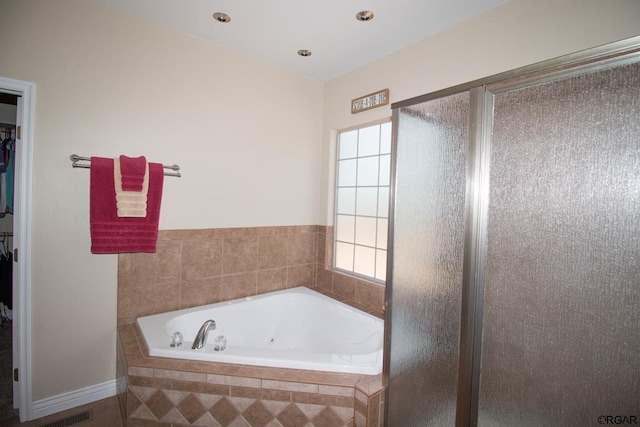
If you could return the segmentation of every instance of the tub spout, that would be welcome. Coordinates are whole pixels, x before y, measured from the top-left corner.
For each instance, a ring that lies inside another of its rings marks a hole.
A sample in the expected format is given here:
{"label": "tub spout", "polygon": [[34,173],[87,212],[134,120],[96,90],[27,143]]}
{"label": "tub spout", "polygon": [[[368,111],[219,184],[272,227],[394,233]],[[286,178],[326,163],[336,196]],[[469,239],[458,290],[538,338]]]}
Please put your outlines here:
{"label": "tub spout", "polygon": [[199,330],[194,340],[192,347],[192,349],[200,349],[205,345],[207,337],[209,330],[216,329],[216,322],[210,319],[205,321]]}

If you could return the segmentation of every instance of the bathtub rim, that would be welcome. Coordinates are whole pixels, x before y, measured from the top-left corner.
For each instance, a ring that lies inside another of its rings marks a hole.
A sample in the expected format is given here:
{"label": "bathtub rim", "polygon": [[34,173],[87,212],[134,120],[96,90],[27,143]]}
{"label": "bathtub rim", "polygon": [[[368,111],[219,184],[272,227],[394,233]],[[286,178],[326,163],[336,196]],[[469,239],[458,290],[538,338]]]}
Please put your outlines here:
{"label": "bathtub rim", "polygon": [[[163,323],[178,316],[213,308],[231,306],[250,301],[258,300],[281,294],[295,294],[308,295],[317,298],[363,317],[369,321],[381,323],[382,343],[384,342],[384,319],[358,308],[311,288],[304,286],[298,286],[290,288],[249,296],[192,307],[143,316],[136,319],[134,324],[142,342],[147,356],[173,360],[180,360],[204,363],[232,364],[257,368],[276,369],[287,369],[342,374],[375,376],[381,374],[383,368],[382,363],[377,362],[375,368],[364,365],[353,367],[346,365],[333,365],[330,369],[322,367],[322,363],[306,362],[313,366],[304,367],[294,366],[287,366],[288,360],[277,360],[268,365],[245,359],[241,361],[234,361],[219,360],[206,360],[201,354],[193,353],[197,357],[185,358],[171,355],[167,356],[170,352],[162,348],[159,354],[152,355],[139,319],[148,319],[141,322],[145,323],[150,318],[158,319]],[[369,354],[378,354],[379,362],[383,360],[384,345],[379,349]],[[185,344],[190,346],[190,342],[185,340]]]}

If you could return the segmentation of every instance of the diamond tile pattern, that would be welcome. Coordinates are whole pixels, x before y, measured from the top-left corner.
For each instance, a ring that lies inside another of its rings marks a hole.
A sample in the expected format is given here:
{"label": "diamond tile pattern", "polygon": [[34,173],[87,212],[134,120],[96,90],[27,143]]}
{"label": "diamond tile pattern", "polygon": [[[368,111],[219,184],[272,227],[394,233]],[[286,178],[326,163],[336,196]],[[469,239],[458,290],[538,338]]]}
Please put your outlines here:
{"label": "diamond tile pattern", "polygon": [[[314,401],[314,393],[293,393],[281,400],[254,398],[214,394],[204,390],[195,383],[193,392],[183,389],[175,390],[169,382],[155,387],[129,385],[127,392],[127,416],[132,426],[141,423],[156,422],[160,425],[220,427],[346,427],[350,426],[367,427],[378,427],[381,420],[377,412],[381,401],[381,393],[364,397],[365,403],[358,401],[357,408],[346,406],[333,406],[326,401],[328,395],[318,395],[318,401]],[[302,402],[291,401],[301,399]]]}
{"label": "diamond tile pattern", "polygon": [[284,427],[301,427],[305,425],[308,421],[308,419],[302,410],[295,404],[290,404],[286,409],[282,411],[278,419],[283,426]]}
{"label": "diamond tile pattern", "polygon": [[173,408],[173,404],[161,390],[159,390],[152,395],[150,399],[145,402],[147,407],[156,418],[156,419],[160,420]]}
{"label": "diamond tile pattern", "polygon": [[265,427],[275,418],[265,407],[258,399],[243,413],[244,418],[249,422],[251,426],[256,427]]}
{"label": "diamond tile pattern", "polygon": [[171,423],[183,425],[188,425],[190,424],[179,411],[175,408],[173,408],[173,409],[169,411],[161,421],[167,423]]}
{"label": "diamond tile pattern", "polygon": [[207,412],[199,419],[195,422],[192,424],[196,426],[213,427],[220,427],[220,425],[213,417],[209,412]]}
{"label": "diamond tile pattern", "polygon": [[[343,407],[334,407],[321,404],[300,403],[275,400],[266,400],[201,393],[180,392],[169,390],[130,386],[128,390],[129,412],[129,421],[138,420],[158,421],[166,424],[211,427],[342,427],[354,425],[354,415],[358,418],[359,413],[354,414],[353,408]],[[356,419],[355,424],[367,426],[366,422],[362,424],[363,419]]]}
{"label": "diamond tile pattern", "polygon": [[336,426],[343,425],[343,423],[339,416],[332,410],[328,407],[325,407],[317,416],[313,418],[312,423],[316,427],[332,427]]}
{"label": "diamond tile pattern", "polygon": [[143,405],[143,403],[140,399],[135,393],[131,391],[130,387],[127,393],[126,392],[127,412],[128,410],[127,416],[136,411],[139,407]]}
{"label": "diamond tile pattern", "polygon": [[227,398],[223,398],[214,405],[209,411],[214,418],[224,427],[228,426],[236,419],[239,414],[238,410]]}
{"label": "diamond tile pattern", "polygon": [[190,424],[192,424],[203,415],[208,411],[195,396],[189,393],[177,406],[178,410]]}

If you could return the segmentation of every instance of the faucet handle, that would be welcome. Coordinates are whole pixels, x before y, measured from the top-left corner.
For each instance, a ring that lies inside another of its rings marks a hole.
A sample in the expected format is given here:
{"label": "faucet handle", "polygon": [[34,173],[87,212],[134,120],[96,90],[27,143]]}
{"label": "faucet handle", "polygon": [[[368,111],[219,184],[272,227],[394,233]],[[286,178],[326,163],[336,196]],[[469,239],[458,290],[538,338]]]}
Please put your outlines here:
{"label": "faucet handle", "polygon": [[227,340],[225,336],[221,335],[217,337],[216,338],[214,342],[214,351],[223,351],[226,349],[227,345]]}
{"label": "faucet handle", "polygon": [[170,347],[178,347],[182,346],[183,342],[183,337],[182,333],[178,331],[173,333],[170,340]]}

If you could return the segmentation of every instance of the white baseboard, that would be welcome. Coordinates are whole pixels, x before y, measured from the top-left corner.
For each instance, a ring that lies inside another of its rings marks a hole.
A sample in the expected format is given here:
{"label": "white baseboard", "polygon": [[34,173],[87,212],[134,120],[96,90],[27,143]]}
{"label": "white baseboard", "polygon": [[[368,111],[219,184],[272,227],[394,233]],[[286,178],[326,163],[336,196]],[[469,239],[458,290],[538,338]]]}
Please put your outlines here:
{"label": "white baseboard", "polygon": [[107,398],[117,394],[117,380],[114,379],[106,382],[43,399],[33,402],[32,407],[31,415],[28,419],[35,419],[73,408]]}

